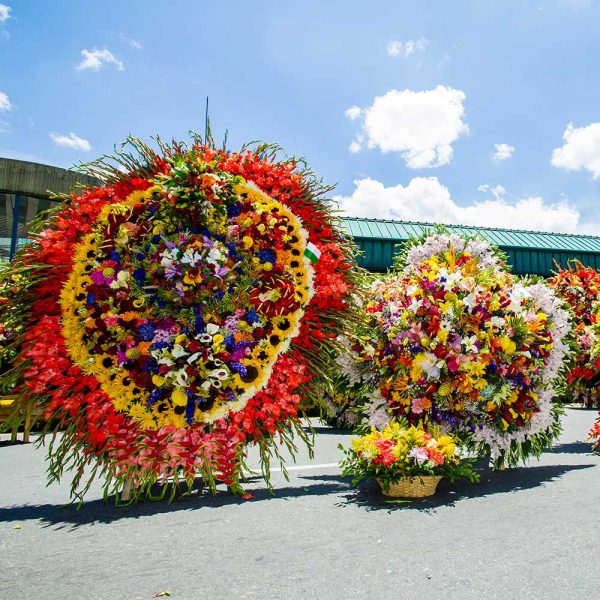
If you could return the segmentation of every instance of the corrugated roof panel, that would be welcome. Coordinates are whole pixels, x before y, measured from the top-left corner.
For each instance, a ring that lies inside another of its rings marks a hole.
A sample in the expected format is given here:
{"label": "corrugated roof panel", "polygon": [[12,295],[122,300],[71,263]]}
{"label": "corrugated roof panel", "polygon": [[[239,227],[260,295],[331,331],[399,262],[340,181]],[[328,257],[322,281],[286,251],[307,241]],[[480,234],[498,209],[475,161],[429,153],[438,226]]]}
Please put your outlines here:
{"label": "corrugated roof panel", "polygon": [[[492,228],[483,228],[448,225],[447,229],[458,232],[465,232],[471,234],[478,233],[495,244],[506,248],[511,247],[518,248],[589,253],[600,253],[600,236],[591,236]],[[394,240],[400,242],[412,237],[419,237],[425,229],[435,227],[429,223],[424,223],[355,218],[345,218],[344,223],[345,227],[353,237]]]}

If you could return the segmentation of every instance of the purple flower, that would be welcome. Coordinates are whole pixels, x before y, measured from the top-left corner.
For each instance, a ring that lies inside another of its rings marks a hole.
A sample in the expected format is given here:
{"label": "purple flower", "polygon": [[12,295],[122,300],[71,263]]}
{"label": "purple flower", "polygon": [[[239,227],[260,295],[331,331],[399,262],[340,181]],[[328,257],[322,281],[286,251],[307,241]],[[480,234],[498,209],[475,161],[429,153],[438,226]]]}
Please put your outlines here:
{"label": "purple flower", "polygon": [[429,460],[429,456],[424,448],[419,447],[417,448],[412,448],[409,453],[410,457],[414,458],[417,463],[425,462],[425,461]]}

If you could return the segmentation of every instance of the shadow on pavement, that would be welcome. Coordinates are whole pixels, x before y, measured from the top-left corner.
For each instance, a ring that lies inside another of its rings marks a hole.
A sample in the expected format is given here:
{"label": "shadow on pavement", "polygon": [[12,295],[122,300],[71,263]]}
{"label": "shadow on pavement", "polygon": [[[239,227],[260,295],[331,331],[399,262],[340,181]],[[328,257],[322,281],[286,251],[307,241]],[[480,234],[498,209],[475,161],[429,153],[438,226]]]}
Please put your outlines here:
{"label": "shadow on pavement", "polygon": [[544,450],[544,453],[553,454],[586,454],[591,456],[595,455],[592,450],[591,442],[574,442],[570,443],[558,444],[550,448]]}
{"label": "shadow on pavement", "polygon": [[405,510],[434,511],[438,508],[452,506],[463,499],[483,497],[494,494],[514,492],[534,488],[558,478],[571,471],[579,470],[596,467],[596,463],[595,464],[535,466],[513,468],[502,471],[492,471],[489,467],[477,468],[481,476],[480,483],[471,483],[466,479],[459,480],[453,487],[446,479],[440,482],[437,493],[432,497],[420,499],[401,499],[389,498],[382,495],[379,485],[373,480],[362,482],[356,489],[345,495],[345,499],[337,506],[359,505],[367,510]]}
{"label": "shadow on pavement", "polygon": [[[12,441],[10,439],[6,440],[0,440],[0,448],[5,447],[26,445],[24,444],[26,443],[21,440]],[[32,442],[28,442],[29,445]]]}
{"label": "shadow on pavement", "polygon": [[263,501],[311,496],[320,496],[349,491],[349,484],[337,476],[331,476],[331,481],[326,478],[317,478],[318,482],[303,484],[301,480],[295,486],[276,487],[271,495],[267,488],[253,489],[248,485],[248,490],[252,495],[251,499],[245,500],[225,490],[219,490],[214,497],[208,491],[198,492],[177,498],[170,505],[166,500],[158,501],[146,500],[130,506],[115,507],[112,496],[106,503],[101,499],[84,502],[79,510],[75,505],[54,504],[26,505],[7,507],[0,507],[0,522],[6,522],[30,520],[40,520],[47,526],[70,526],[74,528],[85,525],[90,525],[102,523],[106,524],[125,519],[132,519],[166,513],[223,507],[229,505],[241,505]]}
{"label": "shadow on pavement", "polygon": [[[560,477],[569,472],[598,466],[594,463],[587,464],[520,467],[499,472],[493,471],[486,465],[478,466],[477,470],[481,476],[480,484],[472,484],[466,480],[461,480],[452,486],[445,479],[440,483],[437,494],[430,498],[411,500],[391,499],[382,495],[377,483],[372,480],[361,483],[356,490],[351,488],[350,479],[332,474],[298,476],[292,480],[293,484],[275,488],[273,495],[264,487],[254,489],[251,480],[247,487],[252,499],[245,500],[221,488],[214,497],[208,491],[197,488],[191,494],[178,497],[170,504],[166,501],[143,501],[132,506],[116,507],[111,498],[106,502],[100,499],[84,502],[79,510],[73,505],[51,504],[0,507],[0,522],[39,520],[47,527],[70,528],[96,524],[106,524],[125,519],[133,519],[174,512],[216,508],[231,505],[242,505],[265,501],[284,500],[312,496],[336,495],[343,499],[336,506],[356,505],[369,510],[393,510],[402,509],[432,511],[440,507],[453,506],[461,500],[534,488]],[[578,451],[579,444],[565,444],[566,447],[575,446],[569,452]]]}
{"label": "shadow on pavement", "polygon": [[330,426],[315,426],[311,428],[305,427],[303,428],[306,432],[310,434],[312,430],[316,434],[336,435],[353,436],[354,434],[350,431],[345,429],[329,427]]}

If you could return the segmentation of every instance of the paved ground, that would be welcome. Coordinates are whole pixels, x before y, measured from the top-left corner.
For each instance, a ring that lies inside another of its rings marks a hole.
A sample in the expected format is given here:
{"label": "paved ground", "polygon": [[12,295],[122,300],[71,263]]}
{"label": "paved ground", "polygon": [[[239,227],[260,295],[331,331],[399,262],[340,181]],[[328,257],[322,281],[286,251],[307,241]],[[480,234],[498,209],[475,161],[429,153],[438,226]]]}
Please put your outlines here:
{"label": "paved ground", "polygon": [[68,499],[67,485],[45,488],[44,452],[29,445],[0,447],[0,600],[145,600],[167,590],[175,600],[251,598],[260,599],[458,599],[600,599],[600,457],[592,455],[583,441],[595,415],[592,411],[569,409],[565,421],[565,432],[557,447],[526,467],[493,474],[482,466],[482,484],[462,483],[453,488],[442,482],[435,499],[400,503],[386,502],[372,482],[356,490],[339,477],[337,443],[349,441],[349,434],[321,427],[318,431],[315,460],[300,456],[288,482],[275,472],[276,496],[270,497],[258,480],[249,486],[256,499],[244,502],[223,492],[214,498],[202,494],[173,504],[147,503],[123,509],[103,505],[96,487],[79,511],[63,506]]}

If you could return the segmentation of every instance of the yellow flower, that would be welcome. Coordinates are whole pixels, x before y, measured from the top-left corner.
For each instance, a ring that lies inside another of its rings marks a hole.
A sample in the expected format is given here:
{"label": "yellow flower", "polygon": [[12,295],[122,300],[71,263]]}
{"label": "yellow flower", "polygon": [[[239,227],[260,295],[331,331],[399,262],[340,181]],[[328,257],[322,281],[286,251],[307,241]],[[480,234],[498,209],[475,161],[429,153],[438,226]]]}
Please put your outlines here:
{"label": "yellow flower", "polygon": [[166,381],[165,378],[159,375],[156,374],[152,376],[152,382],[155,386],[159,387],[163,385]]}
{"label": "yellow flower", "polygon": [[138,403],[135,403],[129,407],[128,412],[129,416],[137,421],[141,421],[145,418],[148,413],[145,407]]}
{"label": "yellow flower", "polygon": [[438,392],[439,395],[444,397],[449,396],[452,392],[452,387],[450,383],[449,382],[445,382],[439,387]]}
{"label": "yellow flower", "polygon": [[474,376],[483,376],[485,373],[485,367],[481,362],[477,361],[472,361],[468,366],[469,373]]}
{"label": "yellow flower", "polygon": [[186,272],[185,276],[184,274],[183,282],[188,285],[192,285],[203,282],[203,278],[200,272],[199,272],[194,275],[192,275],[188,272]]}
{"label": "yellow flower", "polygon": [[516,343],[506,336],[499,337],[499,340],[502,348],[505,354],[509,355],[514,353],[516,350]]}
{"label": "yellow flower", "polygon": [[179,406],[186,406],[188,401],[187,395],[181,388],[177,388],[171,393],[171,398],[174,405]]}

